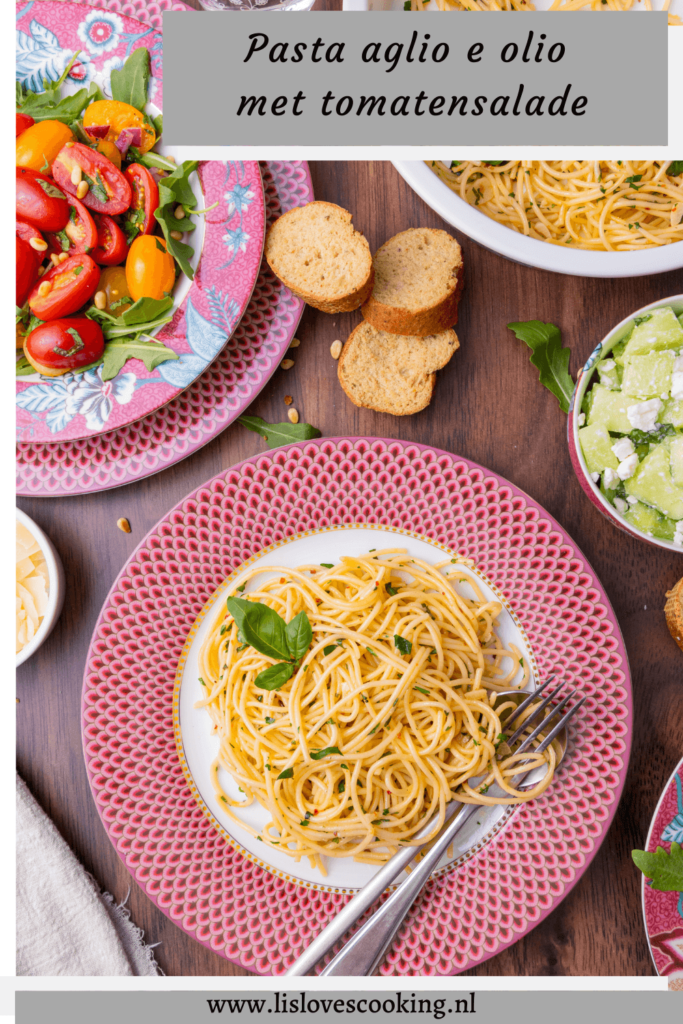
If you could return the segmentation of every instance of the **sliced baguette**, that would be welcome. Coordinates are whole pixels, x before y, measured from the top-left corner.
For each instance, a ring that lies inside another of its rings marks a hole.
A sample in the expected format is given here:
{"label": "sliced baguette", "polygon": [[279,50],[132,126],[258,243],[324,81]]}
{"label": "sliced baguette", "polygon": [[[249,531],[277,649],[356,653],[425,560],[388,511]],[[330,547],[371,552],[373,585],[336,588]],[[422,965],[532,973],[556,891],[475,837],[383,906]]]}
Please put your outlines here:
{"label": "sliced baguette", "polygon": [[279,218],[268,231],[265,243],[265,257],[272,271],[291,291],[310,305],[330,314],[357,309],[371,293],[374,277],[372,259],[367,239],[352,226],[352,214],[335,204],[316,201],[289,211]]}
{"label": "sliced baguette", "polygon": [[459,299],[464,283],[462,252],[458,242],[444,230],[425,228],[416,228],[404,231],[392,237],[379,248],[373,259],[375,278],[372,293],[362,308],[362,315],[376,328],[396,334],[423,337],[441,332],[457,324]]}
{"label": "sliced baguette", "polygon": [[672,590],[666,593],[667,601],[664,609],[668,628],[672,637],[678,645],[681,650],[683,650],[683,578],[677,582]]}
{"label": "sliced baguette", "polygon": [[348,338],[338,362],[338,375],[342,388],[355,405],[398,416],[411,415],[423,409],[430,403],[436,379],[436,371],[446,365],[460,344],[454,330],[449,330],[427,337],[401,336],[378,330],[366,321],[358,325]]}

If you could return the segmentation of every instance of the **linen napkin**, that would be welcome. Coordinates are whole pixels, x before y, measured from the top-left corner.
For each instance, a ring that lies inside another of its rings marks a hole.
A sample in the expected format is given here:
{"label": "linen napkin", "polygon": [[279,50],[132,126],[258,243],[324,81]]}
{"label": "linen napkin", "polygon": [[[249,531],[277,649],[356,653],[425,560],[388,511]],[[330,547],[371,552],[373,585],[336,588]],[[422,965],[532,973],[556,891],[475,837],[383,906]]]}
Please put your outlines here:
{"label": "linen napkin", "polygon": [[25,783],[17,775],[17,976],[153,976],[162,973],[155,961],[153,948],[143,942],[143,934],[130,919],[125,903],[117,904],[110,894],[101,892],[96,882],[84,869],[48,817],[33,798]]}

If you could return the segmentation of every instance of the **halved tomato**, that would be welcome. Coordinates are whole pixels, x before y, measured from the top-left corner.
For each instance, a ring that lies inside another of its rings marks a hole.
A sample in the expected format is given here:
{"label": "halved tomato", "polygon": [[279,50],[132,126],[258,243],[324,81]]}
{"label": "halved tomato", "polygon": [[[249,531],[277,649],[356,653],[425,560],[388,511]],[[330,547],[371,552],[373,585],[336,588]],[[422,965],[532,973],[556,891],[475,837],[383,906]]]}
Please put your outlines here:
{"label": "halved tomato", "polygon": [[93,259],[88,254],[80,253],[69,257],[62,263],[49,269],[33,288],[29,296],[29,307],[34,315],[44,321],[49,321],[70,315],[78,310],[93,297],[98,287],[100,271]]}
{"label": "halved tomato", "polygon": [[[43,237],[41,232],[28,222],[16,219],[16,236],[31,244],[32,239],[38,242],[43,242]],[[40,263],[47,254],[47,250],[40,251],[32,247],[35,256]]]}
{"label": "halved tomato", "polygon": [[131,243],[126,264],[126,278],[130,295],[135,302],[144,297],[160,299],[172,291],[175,281],[175,262],[172,255],[167,252],[165,240],[153,235],[140,235]]}
{"label": "halved tomato", "polygon": [[70,210],[70,217],[64,229],[58,233],[50,233],[47,238],[49,245],[48,254],[66,252],[71,255],[83,252],[90,252],[98,243],[98,231],[93,217],[81,201],[73,196],[69,196]]}
{"label": "halved tomato", "polygon": [[60,150],[65,144],[73,139],[73,134],[68,126],[59,121],[53,120],[44,120],[33,125],[25,130],[16,140],[16,165],[26,167],[49,174],[51,165]]}
{"label": "halved tomato", "polygon": [[144,115],[134,107],[124,102],[112,100],[102,100],[91,103],[86,109],[83,116],[83,124],[85,129],[92,126],[108,126],[108,132],[105,138],[111,142],[116,142],[123,130],[136,127],[140,132],[140,143],[138,147],[141,153],[145,153],[152,148],[156,140],[156,133],[154,128],[149,124]]}
{"label": "halved tomato", "polygon": [[85,316],[76,318],[54,320],[38,327],[29,334],[23,344],[24,354],[33,367],[44,376],[58,376],[89,365],[100,358],[104,350],[104,337],[100,325]]}
{"label": "halved tomato", "polygon": [[113,266],[121,263],[125,260],[128,250],[128,245],[125,234],[114,219],[104,214],[95,214],[98,236],[98,245],[92,252],[93,259],[100,265]]}
{"label": "halved tomato", "polygon": [[[122,213],[130,206],[132,195],[129,182],[113,163],[100,153],[81,143],[74,143],[63,146],[52,165],[52,173],[56,181],[67,192],[75,196],[81,180],[88,184],[88,191],[80,198],[85,206],[99,213],[105,213],[111,216]],[[80,174],[80,181],[74,182],[73,178],[78,179]]]}
{"label": "halved tomato", "polygon": [[16,113],[16,135],[17,137],[23,132],[33,125],[35,122],[33,118],[27,115],[19,113]]}
{"label": "halved tomato", "polygon": [[17,236],[16,241],[16,306],[23,306],[37,279],[40,261],[36,259],[36,253],[24,238]]}
{"label": "halved tomato", "polygon": [[132,164],[125,170],[125,175],[130,183],[132,192],[132,200],[130,208],[125,217],[127,224],[126,234],[131,238],[137,235],[151,234],[156,226],[154,214],[159,205],[159,191],[158,186],[148,169],[139,164]]}
{"label": "halved tomato", "polygon": [[64,228],[69,218],[69,204],[64,192],[47,176],[26,168],[16,167],[16,214],[18,219],[26,221],[42,231],[59,231]]}

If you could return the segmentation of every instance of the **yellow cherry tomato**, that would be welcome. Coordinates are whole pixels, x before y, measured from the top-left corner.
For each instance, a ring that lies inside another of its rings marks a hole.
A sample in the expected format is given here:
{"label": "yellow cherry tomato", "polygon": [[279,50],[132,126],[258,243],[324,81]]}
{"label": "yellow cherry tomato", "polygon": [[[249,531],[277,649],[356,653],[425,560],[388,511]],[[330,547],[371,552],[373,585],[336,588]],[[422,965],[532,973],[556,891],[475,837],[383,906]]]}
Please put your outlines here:
{"label": "yellow cherry tomato", "polygon": [[106,298],[106,312],[118,317],[132,305],[125,270],[123,266],[102,267],[98,288],[98,291],[104,291]]}
{"label": "yellow cherry tomato", "polygon": [[175,263],[173,257],[167,252],[165,240],[155,235],[143,235],[136,237],[130,247],[126,263],[126,278],[130,296],[136,301],[143,297],[160,299],[172,291],[175,281]]}
{"label": "yellow cherry tomato", "polygon": [[114,143],[104,139],[98,141],[97,150],[99,152],[112,162],[120,171],[121,167],[121,154]]}
{"label": "yellow cherry tomato", "polygon": [[83,124],[85,128],[89,126],[109,126],[109,131],[106,137],[107,142],[115,142],[124,128],[140,127],[142,131],[142,139],[139,148],[140,152],[144,153],[151,149],[156,140],[156,134],[154,128],[146,122],[143,114],[134,107],[120,101],[108,100],[96,101],[86,108],[83,117]]}
{"label": "yellow cherry tomato", "polygon": [[68,126],[58,121],[46,120],[33,124],[16,138],[16,165],[49,174],[51,173],[51,166],[57,155],[66,143],[73,140],[73,134]]}

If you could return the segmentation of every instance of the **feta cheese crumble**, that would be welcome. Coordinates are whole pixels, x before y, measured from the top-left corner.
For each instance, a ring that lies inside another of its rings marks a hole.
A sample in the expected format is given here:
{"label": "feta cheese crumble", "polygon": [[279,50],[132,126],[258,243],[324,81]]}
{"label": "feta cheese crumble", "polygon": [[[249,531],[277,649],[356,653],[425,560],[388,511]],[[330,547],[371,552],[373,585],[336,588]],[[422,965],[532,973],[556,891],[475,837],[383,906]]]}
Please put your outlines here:
{"label": "feta cheese crumble", "polygon": [[626,411],[629,422],[634,429],[639,429],[647,432],[655,429],[657,421],[657,416],[662,408],[662,401],[658,398],[654,398],[649,400],[628,406]]}
{"label": "feta cheese crumble", "polygon": [[638,456],[635,452],[627,457],[625,460],[621,461],[617,469],[618,478],[623,481],[630,478],[633,475],[639,464]]}
{"label": "feta cheese crumble", "polygon": [[608,467],[604,469],[603,476],[603,480],[606,488],[611,490],[616,488],[619,482],[619,478],[616,472]]}
{"label": "feta cheese crumble", "polygon": [[585,413],[580,413],[578,417],[578,423],[579,427],[583,427],[584,426],[586,421],[586,417]]}
{"label": "feta cheese crumble", "polygon": [[594,472],[590,474],[593,481],[596,485],[599,481],[600,479],[600,475],[598,472]]}
{"label": "feta cheese crumble", "polygon": [[628,505],[626,501],[616,496],[614,500],[614,505],[618,512],[623,515],[628,509]]}
{"label": "feta cheese crumble", "polygon": [[612,451],[620,462],[626,459],[633,454],[635,450],[633,443],[630,438],[626,437],[620,439],[610,447]]}

